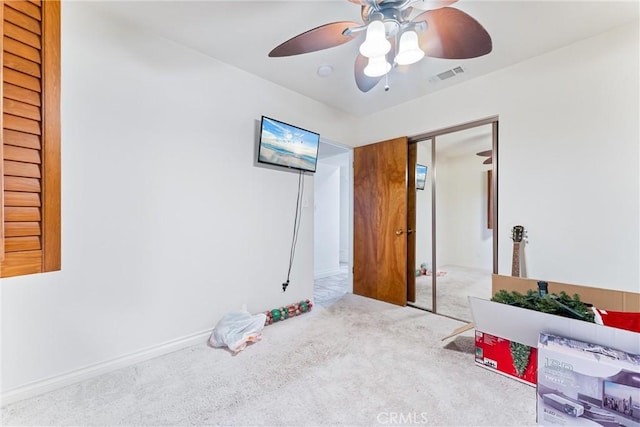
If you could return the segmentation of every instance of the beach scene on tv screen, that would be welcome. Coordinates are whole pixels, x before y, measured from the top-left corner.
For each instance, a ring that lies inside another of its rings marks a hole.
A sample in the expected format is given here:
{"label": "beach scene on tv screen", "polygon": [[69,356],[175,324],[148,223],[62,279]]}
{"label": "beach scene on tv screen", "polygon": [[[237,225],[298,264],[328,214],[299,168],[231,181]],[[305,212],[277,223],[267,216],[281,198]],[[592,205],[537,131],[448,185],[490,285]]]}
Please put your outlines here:
{"label": "beach scene on tv screen", "polygon": [[424,189],[426,182],[427,167],[421,165],[417,165],[416,170],[416,188],[420,189]]}
{"label": "beach scene on tv screen", "polygon": [[315,170],[318,142],[318,135],[286,124],[265,118],[263,120],[263,124],[259,157],[259,161],[312,171]]}

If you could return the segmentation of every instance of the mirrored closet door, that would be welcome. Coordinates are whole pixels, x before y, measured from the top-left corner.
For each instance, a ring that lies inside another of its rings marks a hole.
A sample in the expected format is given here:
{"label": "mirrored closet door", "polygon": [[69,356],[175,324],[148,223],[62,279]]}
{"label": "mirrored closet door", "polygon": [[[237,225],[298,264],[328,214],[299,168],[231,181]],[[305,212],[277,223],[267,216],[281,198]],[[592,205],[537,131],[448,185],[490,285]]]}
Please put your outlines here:
{"label": "mirrored closet door", "polygon": [[416,154],[415,181],[415,224],[414,228],[415,246],[415,262],[413,266],[415,281],[415,305],[428,310],[433,311],[434,290],[431,277],[433,257],[432,220],[433,199],[432,195],[433,179],[432,149],[433,145],[431,139],[419,141],[415,145]]}
{"label": "mirrored closet door", "polygon": [[[471,315],[468,304],[468,296],[474,296],[487,299],[491,297],[491,276],[497,266],[493,259],[497,255],[496,234],[495,195],[496,186],[494,169],[497,162],[497,122],[488,122],[465,128],[434,135],[415,141],[416,158],[415,223],[415,302],[410,301],[411,305],[462,320],[471,321]],[[426,169],[424,186],[420,180],[420,170],[423,165]]]}

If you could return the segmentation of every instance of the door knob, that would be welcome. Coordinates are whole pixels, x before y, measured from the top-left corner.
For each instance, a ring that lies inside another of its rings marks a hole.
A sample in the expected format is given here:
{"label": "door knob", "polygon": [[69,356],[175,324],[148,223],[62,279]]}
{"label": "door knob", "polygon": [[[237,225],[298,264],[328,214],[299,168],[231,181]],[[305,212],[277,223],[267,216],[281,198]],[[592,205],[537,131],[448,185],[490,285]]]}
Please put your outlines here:
{"label": "door knob", "polygon": [[404,231],[401,229],[397,229],[399,230],[396,230],[395,234],[399,236],[403,234]]}
{"label": "door knob", "polygon": [[412,234],[413,232],[413,230],[412,229],[408,229],[407,232],[407,234]]}

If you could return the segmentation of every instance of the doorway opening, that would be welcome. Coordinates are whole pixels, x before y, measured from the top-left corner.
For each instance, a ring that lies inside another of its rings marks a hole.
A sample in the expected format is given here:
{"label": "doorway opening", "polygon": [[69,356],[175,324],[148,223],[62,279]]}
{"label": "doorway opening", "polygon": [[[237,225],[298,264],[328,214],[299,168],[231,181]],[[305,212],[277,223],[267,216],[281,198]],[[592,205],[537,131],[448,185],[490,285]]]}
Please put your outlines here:
{"label": "doorway opening", "polygon": [[352,271],[352,246],[353,239],[352,226],[353,220],[352,191],[352,178],[353,150],[349,147],[321,140],[316,171],[314,178],[314,302],[322,306],[331,305],[347,293],[353,292]]}

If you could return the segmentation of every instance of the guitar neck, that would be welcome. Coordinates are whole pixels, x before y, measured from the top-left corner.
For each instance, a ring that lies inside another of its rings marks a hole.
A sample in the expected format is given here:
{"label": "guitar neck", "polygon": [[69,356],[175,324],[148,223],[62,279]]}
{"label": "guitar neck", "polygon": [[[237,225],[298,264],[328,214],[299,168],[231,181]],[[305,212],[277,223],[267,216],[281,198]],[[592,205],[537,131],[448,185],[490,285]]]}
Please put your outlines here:
{"label": "guitar neck", "polygon": [[520,242],[514,242],[513,245],[512,271],[511,275],[515,277],[520,277]]}

